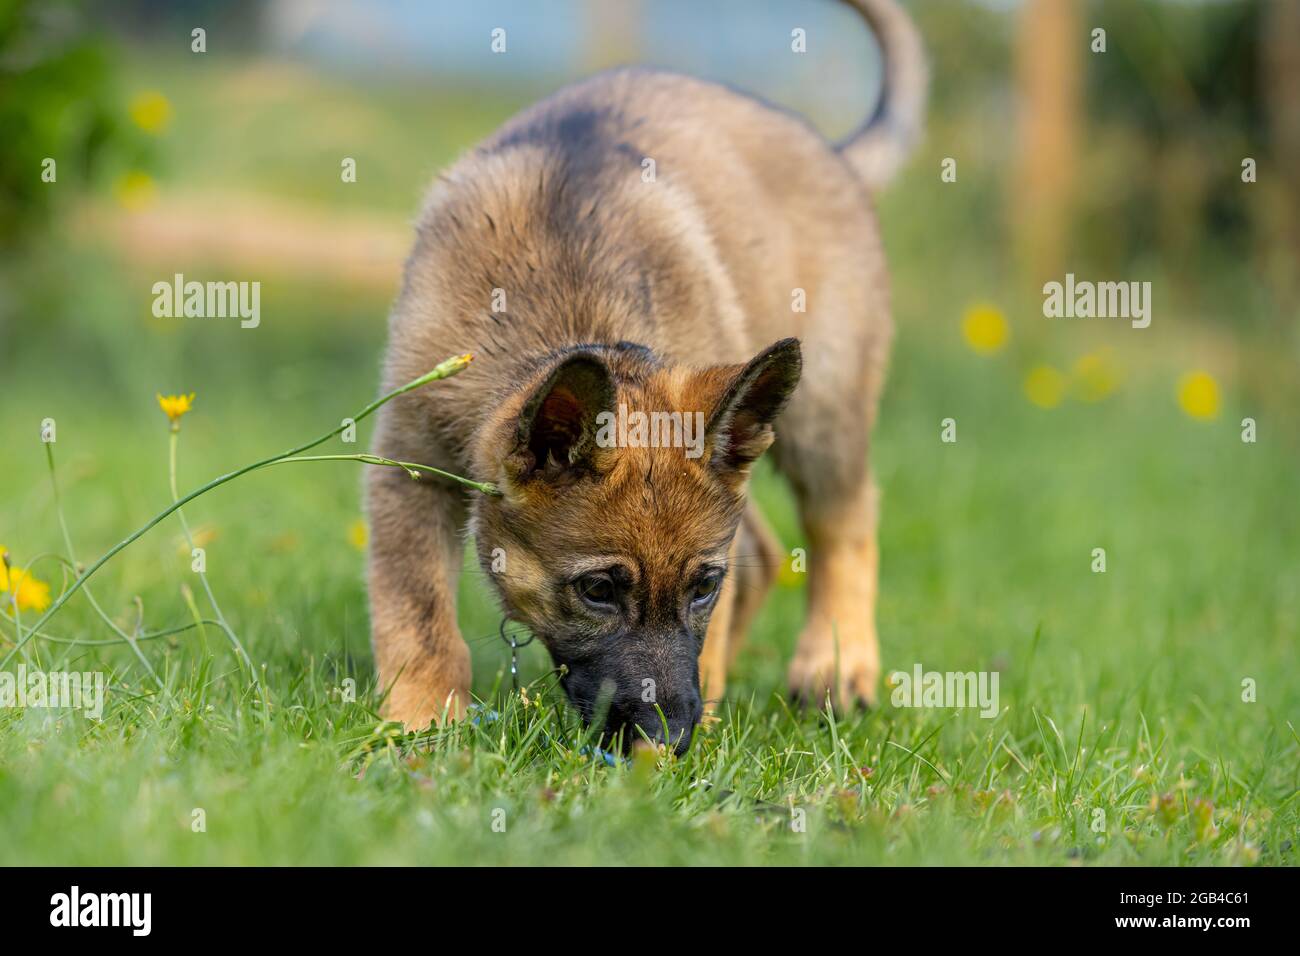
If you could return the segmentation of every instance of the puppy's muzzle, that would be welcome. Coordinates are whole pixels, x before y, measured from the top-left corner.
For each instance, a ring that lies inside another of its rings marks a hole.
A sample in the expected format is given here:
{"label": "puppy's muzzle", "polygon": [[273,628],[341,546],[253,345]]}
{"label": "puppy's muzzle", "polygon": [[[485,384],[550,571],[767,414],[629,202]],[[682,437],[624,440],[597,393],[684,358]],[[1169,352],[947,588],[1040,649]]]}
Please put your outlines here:
{"label": "puppy's muzzle", "polygon": [[693,691],[660,702],[657,709],[654,704],[642,702],[639,697],[615,703],[610,709],[604,732],[611,737],[622,730],[625,751],[644,739],[643,734],[653,742],[670,748],[679,756],[684,755],[690,746],[694,730],[702,716],[703,706],[699,694]]}

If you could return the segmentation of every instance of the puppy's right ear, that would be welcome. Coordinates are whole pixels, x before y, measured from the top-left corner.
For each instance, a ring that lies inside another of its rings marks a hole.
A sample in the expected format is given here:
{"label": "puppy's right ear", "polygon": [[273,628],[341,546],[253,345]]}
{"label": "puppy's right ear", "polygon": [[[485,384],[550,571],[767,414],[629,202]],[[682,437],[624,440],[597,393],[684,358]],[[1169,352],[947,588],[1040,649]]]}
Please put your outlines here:
{"label": "puppy's right ear", "polygon": [[798,339],[789,338],[779,341],[761,352],[743,366],[717,366],[704,373],[716,389],[720,382],[725,385],[710,415],[706,430],[711,449],[710,461],[715,471],[730,485],[738,488],[747,478],[752,465],[775,440],[774,423],[789,400],[800,379],[802,368],[801,348]]}
{"label": "puppy's right ear", "polygon": [[616,393],[612,372],[602,359],[590,353],[577,353],[561,361],[531,393],[524,403],[513,430],[513,447],[504,458],[503,465],[508,481],[517,485],[536,480],[565,485],[595,471],[600,450],[596,442],[598,414],[613,409]]}

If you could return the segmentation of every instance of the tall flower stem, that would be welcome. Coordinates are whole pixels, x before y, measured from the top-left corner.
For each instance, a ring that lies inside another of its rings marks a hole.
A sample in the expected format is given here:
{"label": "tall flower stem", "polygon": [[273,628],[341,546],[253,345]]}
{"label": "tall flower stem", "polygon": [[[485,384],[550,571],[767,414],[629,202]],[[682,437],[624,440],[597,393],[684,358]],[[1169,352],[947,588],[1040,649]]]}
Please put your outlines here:
{"label": "tall flower stem", "polygon": [[[36,635],[39,639],[58,644],[73,646],[118,646],[125,642],[121,638],[97,639],[70,638],[43,632]],[[200,619],[193,622],[168,628],[153,632],[142,632],[135,636],[136,642],[144,642],[168,637],[207,625],[215,625],[219,622],[209,619]],[[13,623],[13,617],[6,612],[0,612],[0,618]]]}
{"label": "tall flower stem", "polygon": [[[244,475],[316,447],[341,433],[347,426],[346,420],[337,427],[309,442],[219,476],[176,500],[103,554],[80,574],[68,589],[63,592],[0,661],[0,667],[5,666],[90,578],[111,559],[185,504],[218,487]],[[471,360],[471,355],[459,355],[446,360],[424,375],[378,398],[352,417],[351,422],[359,422],[396,397],[428,384],[454,375],[466,368]]]}
{"label": "tall flower stem", "polygon": [[499,495],[500,491],[493,485],[489,483],[473,481],[438,468],[417,463],[393,460],[369,454],[343,455],[297,456],[279,459],[275,464],[302,462],[329,461],[356,461],[372,465],[397,467],[406,470],[412,479],[418,479],[421,472],[434,474],[454,481],[488,495]]}
{"label": "tall flower stem", "polygon": [[[247,668],[255,683],[257,678],[252,662],[236,634],[229,625],[207,578],[206,569],[198,572],[205,592],[217,619],[218,625],[225,633],[235,649],[240,660]],[[177,452],[179,432],[179,422],[173,422],[170,430],[169,441],[169,486],[173,502],[177,502],[179,498],[177,479]],[[183,510],[178,506],[176,510],[187,544],[192,554],[195,547],[192,533]]]}
{"label": "tall flower stem", "polygon": [[7,615],[14,625],[15,631],[15,640],[16,646],[25,643],[26,639],[23,636],[21,617],[21,613],[17,601],[17,596],[16,591],[10,595],[10,601],[12,608],[12,616]]}

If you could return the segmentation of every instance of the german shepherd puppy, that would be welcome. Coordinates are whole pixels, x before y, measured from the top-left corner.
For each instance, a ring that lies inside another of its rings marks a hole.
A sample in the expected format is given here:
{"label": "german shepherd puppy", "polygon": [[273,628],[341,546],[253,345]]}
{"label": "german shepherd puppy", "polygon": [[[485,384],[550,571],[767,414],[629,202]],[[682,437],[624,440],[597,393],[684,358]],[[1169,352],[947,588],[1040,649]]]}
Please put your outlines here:
{"label": "german shepherd puppy", "polygon": [[667,72],[620,68],[567,88],[521,113],[436,180],[426,200],[389,328],[383,388],[397,388],[453,353],[473,352],[474,365],[454,379],[394,399],[381,412],[373,450],[388,458],[434,464],[495,483],[503,494],[490,496],[380,468],[368,474],[369,580],[373,643],[388,716],[413,728],[463,714],[470,701],[470,653],[457,627],[456,592],[466,528],[508,617],[527,625],[561,666],[566,695],[588,722],[604,716],[606,734],[637,728],[683,753],[706,706],[723,695],[726,673],[784,557],[746,492],[750,468],[769,446],[798,499],[809,571],[809,612],[787,675],[791,692],[814,703],[874,703],[880,667],[873,611],[877,588],[876,505],[867,452],[892,331],[886,270],[871,198],[899,166],[920,130],[927,82],[922,47],[913,23],[891,0],[853,0],[883,49],[883,95],[871,118],[845,144],[833,146],[800,118],[722,86]]}

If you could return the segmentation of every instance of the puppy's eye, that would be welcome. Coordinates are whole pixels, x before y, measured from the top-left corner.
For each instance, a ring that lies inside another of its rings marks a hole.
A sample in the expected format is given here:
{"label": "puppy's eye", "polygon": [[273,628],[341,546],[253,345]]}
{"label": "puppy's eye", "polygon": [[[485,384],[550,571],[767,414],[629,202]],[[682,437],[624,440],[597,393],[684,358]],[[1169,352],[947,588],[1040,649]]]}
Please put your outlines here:
{"label": "puppy's eye", "polygon": [[715,573],[697,581],[692,593],[692,602],[697,603],[703,603],[710,599],[717,590],[721,581],[721,574]]}
{"label": "puppy's eye", "polygon": [[605,574],[588,574],[577,580],[576,587],[580,595],[588,604],[605,609],[613,606],[615,598],[615,587],[611,578]]}

